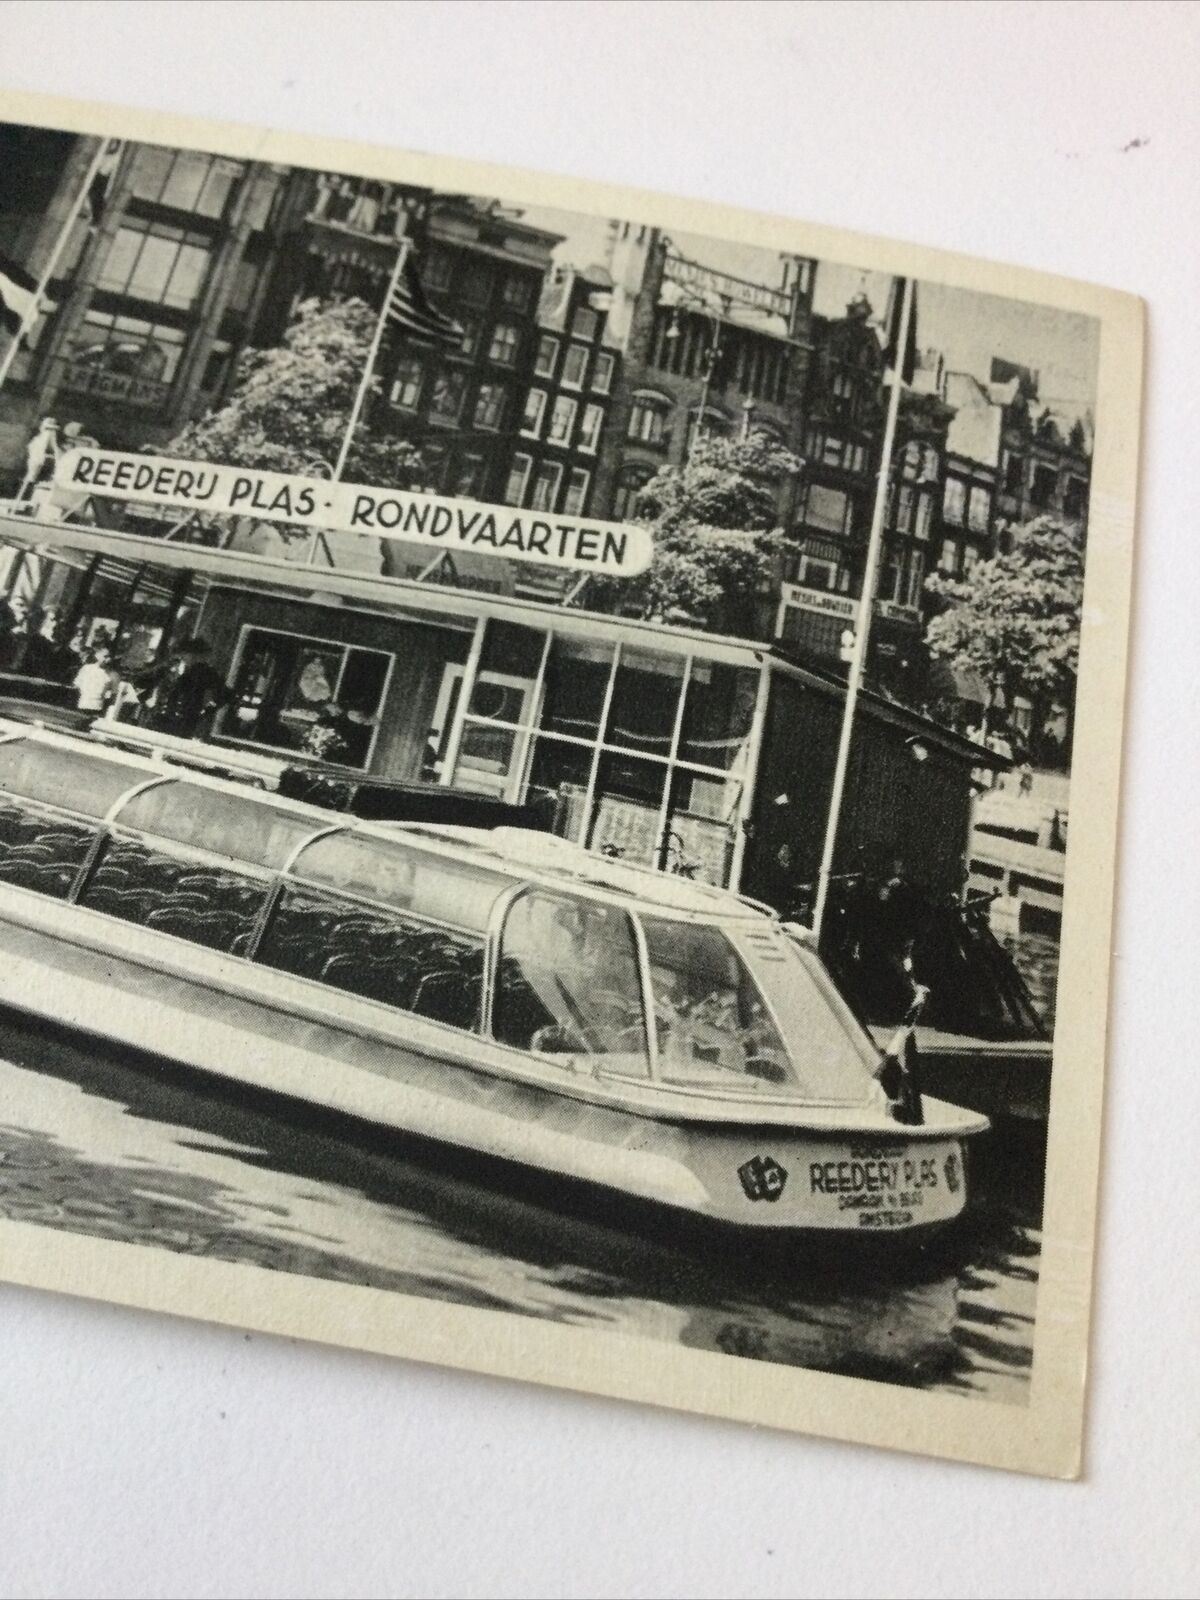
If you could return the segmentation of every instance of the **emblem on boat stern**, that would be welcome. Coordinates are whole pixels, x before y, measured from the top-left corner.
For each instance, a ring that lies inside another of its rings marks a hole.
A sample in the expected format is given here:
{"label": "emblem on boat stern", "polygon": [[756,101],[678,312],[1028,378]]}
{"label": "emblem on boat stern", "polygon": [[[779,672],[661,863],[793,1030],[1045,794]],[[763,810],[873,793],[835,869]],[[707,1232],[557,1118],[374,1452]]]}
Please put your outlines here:
{"label": "emblem on boat stern", "polygon": [[756,1156],[737,1169],[746,1196],[753,1201],[761,1200],[776,1201],[782,1195],[788,1176],[787,1170],[770,1156]]}

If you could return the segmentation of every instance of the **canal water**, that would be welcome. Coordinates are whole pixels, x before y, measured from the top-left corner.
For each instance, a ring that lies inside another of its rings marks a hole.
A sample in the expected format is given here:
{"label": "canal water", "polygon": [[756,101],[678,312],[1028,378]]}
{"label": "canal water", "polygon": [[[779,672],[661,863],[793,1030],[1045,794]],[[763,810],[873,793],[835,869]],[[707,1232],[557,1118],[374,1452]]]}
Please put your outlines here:
{"label": "canal water", "polygon": [[[1040,1251],[1043,1145],[1027,1131],[994,1130],[975,1154],[972,1216],[951,1249],[900,1270],[849,1271],[836,1264],[746,1269],[609,1226],[598,1216],[573,1217],[454,1176],[381,1136],[368,1143],[353,1132],[266,1104],[248,1110],[233,1094],[181,1075],[164,1078],[58,1039],[9,1029],[0,1038],[0,1216],[87,1235],[169,1248],[173,1251],[617,1332],[745,1357],[1018,1404],[1028,1400]],[[1021,959],[1046,975],[1050,951],[1025,950]]]}

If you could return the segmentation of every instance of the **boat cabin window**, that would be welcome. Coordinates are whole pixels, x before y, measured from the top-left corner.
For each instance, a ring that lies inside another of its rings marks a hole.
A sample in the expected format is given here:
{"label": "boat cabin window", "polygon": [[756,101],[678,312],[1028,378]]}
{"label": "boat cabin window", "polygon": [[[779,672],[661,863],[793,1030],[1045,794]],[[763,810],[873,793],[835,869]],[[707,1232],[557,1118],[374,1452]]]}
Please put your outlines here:
{"label": "boat cabin window", "polygon": [[301,842],[320,828],[320,817],[255,798],[180,780],[157,785],[133,797],[115,816],[119,828],[136,830],[268,870],[279,870]]}
{"label": "boat cabin window", "polygon": [[737,1087],[741,1089],[796,1087],[796,1078],[786,1047],[757,988],[726,936],[716,928],[641,915],[650,962],[660,1077],[666,1082],[699,1087]]}
{"label": "boat cabin window", "polygon": [[140,764],[108,759],[87,751],[60,747],[28,738],[0,742],[0,791],[55,805],[85,817],[103,818],[120,797],[142,783],[149,774]]}
{"label": "boat cabin window", "polygon": [[646,1027],[635,939],[630,917],[617,908],[532,888],[517,897],[507,913],[502,932],[492,1018],[492,1034],[502,1043],[574,1066],[597,1067],[643,1078],[649,1074]]}
{"label": "boat cabin window", "polygon": [[463,1029],[478,1029],[482,998],[483,940],[404,915],[401,911],[367,905],[300,884],[287,887],[271,915],[255,959],[274,968]]}
{"label": "boat cabin window", "polygon": [[447,855],[412,846],[403,839],[356,831],[321,836],[300,851],[291,869],[292,878],[373,900],[434,920],[483,933],[487,929],[491,910],[499,895],[511,885],[511,879]]}
{"label": "boat cabin window", "polygon": [[67,898],[96,835],[97,826],[67,817],[21,798],[0,794],[0,882],[35,891],[60,899]]}
{"label": "boat cabin window", "polygon": [[80,894],[78,904],[158,932],[165,933],[235,956],[248,953],[254,929],[268,899],[269,879],[238,872],[219,864],[175,854],[158,847],[155,841],[116,834],[108,839]]}

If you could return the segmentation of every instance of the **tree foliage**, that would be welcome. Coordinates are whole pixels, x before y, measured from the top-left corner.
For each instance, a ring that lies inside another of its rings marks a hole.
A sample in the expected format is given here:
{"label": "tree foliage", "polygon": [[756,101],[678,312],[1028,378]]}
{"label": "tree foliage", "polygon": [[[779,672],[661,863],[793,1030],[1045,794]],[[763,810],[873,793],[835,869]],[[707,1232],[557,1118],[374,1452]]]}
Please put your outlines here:
{"label": "tree foliage", "polygon": [[929,623],[925,641],[932,655],[948,659],[956,668],[976,671],[995,700],[1000,692],[1010,708],[1017,693],[1036,701],[1072,699],[1077,675],[1083,587],[1084,555],[1080,533],[1045,515],[1008,531],[1000,551],[959,580],[933,574],[925,587],[945,602],[945,609]]}
{"label": "tree foliage", "polygon": [[[280,346],[249,351],[240,365],[236,385],[223,407],[186,426],[166,448],[167,453],[188,458],[288,473],[327,474],[336,461],[377,321],[377,313],[359,299],[324,302],[313,300],[302,303]],[[420,453],[408,442],[370,429],[364,414],[347,461],[344,478],[388,487],[409,488],[417,485],[423,468]]]}
{"label": "tree foliage", "polygon": [[593,583],[587,600],[591,605],[646,619],[691,622],[710,629],[735,632],[752,631],[755,602],[764,580],[771,578],[787,540],[777,528],[777,480],[800,469],[798,459],[762,434],[735,440],[706,436],[698,440],[689,460],[680,466],[664,466],[639,492],[636,518],[651,529],[655,551],[650,569],[636,580],[604,580]]}

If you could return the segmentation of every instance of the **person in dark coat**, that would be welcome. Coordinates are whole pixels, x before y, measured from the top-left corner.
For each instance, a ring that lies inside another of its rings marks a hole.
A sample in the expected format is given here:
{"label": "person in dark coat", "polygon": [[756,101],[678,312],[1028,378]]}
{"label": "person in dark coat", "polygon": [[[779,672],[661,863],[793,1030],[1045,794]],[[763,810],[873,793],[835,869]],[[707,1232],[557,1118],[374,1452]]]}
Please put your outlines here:
{"label": "person in dark coat", "polygon": [[210,645],[202,638],[192,638],[173,650],[166,661],[138,674],[135,683],[147,708],[142,724],[152,730],[183,738],[195,738],[205,732],[213,711],[229,699],[229,689],[209,660]]}

